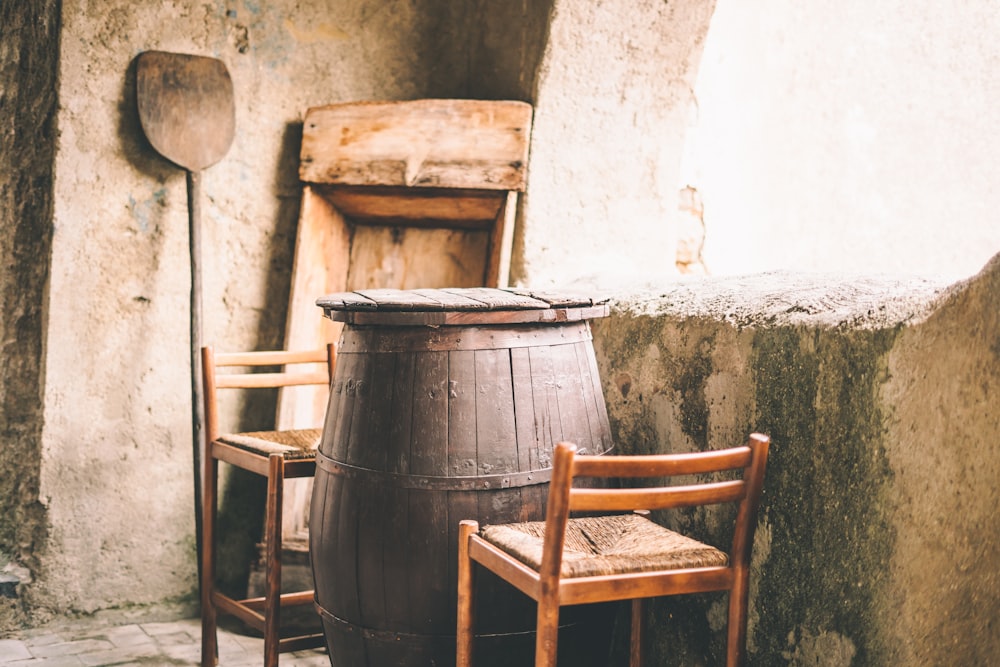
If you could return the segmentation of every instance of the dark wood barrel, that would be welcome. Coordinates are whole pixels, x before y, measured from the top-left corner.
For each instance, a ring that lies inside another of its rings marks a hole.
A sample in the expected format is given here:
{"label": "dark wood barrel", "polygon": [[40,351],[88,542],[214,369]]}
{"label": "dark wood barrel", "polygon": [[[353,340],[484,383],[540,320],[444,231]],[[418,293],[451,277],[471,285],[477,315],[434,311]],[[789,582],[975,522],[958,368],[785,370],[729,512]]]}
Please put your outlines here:
{"label": "dark wood barrel", "polygon": [[[505,290],[462,290],[409,292],[382,290],[328,296],[318,301],[330,317],[345,322],[317,466],[310,516],[310,549],[317,599],[333,667],[454,665],[457,544],[459,520],[472,517],[484,524],[543,519],[552,446],[565,439],[600,454],[612,448],[607,414],[586,318],[605,315],[606,306],[576,302],[568,306]],[[477,652],[481,665],[530,661],[534,640],[534,602],[482,571],[477,586]],[[578,634],[559,644],[568,664],[603,664],[606,654],[594,656],[595,641],[610,636],[610,627],[597,631],[568,613],[565,632]],[[439,305],[414,305],[431,298]]]}

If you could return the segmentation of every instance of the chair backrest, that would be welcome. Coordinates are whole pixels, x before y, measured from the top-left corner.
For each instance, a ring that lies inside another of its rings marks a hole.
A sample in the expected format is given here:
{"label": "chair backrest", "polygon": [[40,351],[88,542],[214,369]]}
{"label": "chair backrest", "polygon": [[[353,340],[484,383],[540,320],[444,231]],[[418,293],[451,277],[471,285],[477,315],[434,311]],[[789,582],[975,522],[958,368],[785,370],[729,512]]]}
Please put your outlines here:
{"label": "chair backrest", "polygon": [[[329,385],[333,376],[336,358],[335,345],[329,344],[324,348],[295,351],[263,351],[215,353],[211,346],[202,347],[202,371],[204,390],[206,435],[210,440],[218,437],[218,407],[216,390],[222,388],[242,388],[247,389],[284,387],[310,385]],[[241,372],[217,373],[217,369],[226,367],[246,369]],[[254,368],[273,367],[281,369],[269,372],[253,372]]]}
{"label": "chair backrest", "polygon": [[[542,571],[553,575],[558,574],[568,517],[571,511],[603,512],[637,510],[653,510],[737,502],[738,508],[730,553],[730,566],[743,567],[748,565],[769,447],[769,437],[753,433],[744,446],[721,450],[678,454],[615,456],[576,455],[576,446],[568,442],[556,445],[547,509]],[[574,481],[582,478],[654,479],[655,485],[619,488],[574,486]],[[664,478],[704,476],[678,485],[664,485]],[[717,473],[743,470],[738,478],[719,481]]]}

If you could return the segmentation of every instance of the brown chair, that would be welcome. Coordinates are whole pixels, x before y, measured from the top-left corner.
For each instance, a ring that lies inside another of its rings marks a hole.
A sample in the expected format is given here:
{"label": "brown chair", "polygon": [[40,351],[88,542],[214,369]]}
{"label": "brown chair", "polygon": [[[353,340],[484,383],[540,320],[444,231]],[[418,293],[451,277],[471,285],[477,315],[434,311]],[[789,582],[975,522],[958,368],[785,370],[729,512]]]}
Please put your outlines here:
{"label": "brown chair", "polygon": [[[630,666],[639,667],[642,659],[642,600],[648,597],[728,590],[727,666],[744,664],[750,556],[769,446],[768,437],[754,433],[746,446],[710,452],[636,456],[577,456],[574,444],[560,443],[556,446],[545,521],[485,526],[481,530],[475,521],[461,521],[459,533],[457,667],[471,666],[474,638],[473,562],[485,567],[538,602],[535,667],[553,667],[556,663],[559,606],[632,599]],[[738,505],[731,548],[728,553],[669,530],[633,510],[655,510],[730,502]],[[579,488],[572,485],[578,478],[658,478],[639,488]],[[659,486],[663,479],[681,476],[692,476],[675,486]],[[611,514],[570,517],[570,511]],[[713,474],[741,470],[743,476]]]}
{"label": "brown chair", "polygon": [[[314,476],[316,452],[322,432],[321,428],[224,434],[220,433],[217,388],[272,388],[305,385],[329,385],[333,375],[335,352],[332,344],[323,349],[304,351],[269,351],[215,354],[210,346],[201,349],[205,408],[205,446],[203,490],[201,602],[202,612],[202,667],[210,667],[217,662],[217,613],[231,614],[264,634],[264,667],[276,667],[279,653],[324,645],[323,633],[308,634],[285,638],[280,637],[280,611],[283,606],[312,604],[313,590],[281,594],[282,510],[283,483],[285,479]],[[236,600],[216,590],[214,537],[217,509],[219,460],[267,478],[266,513],[264,528],[265,558],[265,591],[263,597]],[[244,367],[244,372],[216,373],[219,367]],[[277,372],[251,372],[256,367],[281,367]]]}

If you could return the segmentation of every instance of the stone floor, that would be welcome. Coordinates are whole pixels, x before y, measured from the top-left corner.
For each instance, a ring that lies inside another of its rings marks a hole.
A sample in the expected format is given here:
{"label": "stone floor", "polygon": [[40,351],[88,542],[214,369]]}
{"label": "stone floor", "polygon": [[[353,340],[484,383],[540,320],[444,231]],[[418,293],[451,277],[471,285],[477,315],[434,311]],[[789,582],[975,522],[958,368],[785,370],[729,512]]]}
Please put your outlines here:
{"label": "stone floor", "polygon": [[[166,620],[139,622],[120,618],[112,621],[97,619],[23,631],[10,638],[0,638],[0,665],[7,667],[98,667],[120,666],[165,667],[198,665],[200,658],[200,621],[196,619]],[[219,629],[219,667],[258,667],[263,664],[263,640],[229,629]],[[279,667],[329,667],[329,660],[325,650],[316,649],[283,654],[279,658]]]}

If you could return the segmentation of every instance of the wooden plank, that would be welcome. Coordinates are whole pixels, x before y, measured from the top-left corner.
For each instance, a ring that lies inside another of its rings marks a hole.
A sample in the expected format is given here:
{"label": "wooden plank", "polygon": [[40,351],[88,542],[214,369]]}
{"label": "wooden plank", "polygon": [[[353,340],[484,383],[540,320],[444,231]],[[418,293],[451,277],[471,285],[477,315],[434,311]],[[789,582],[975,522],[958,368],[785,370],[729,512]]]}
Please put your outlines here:
{"label": "wooden plank", "polygon": [[[386,551],[383,556],[386,593],[385,609],[387,626],[395,628],[409,628],[412,605],[409,598],[410,574],[407,549],[411,527],[408,514],[410,490],[389,485],[385,490],[387,513],[381,522],[385,537]],[[400,353],[394,355],[395,363],[390,392],[393,396],[390,413],[385,416],[388,423],[388,439],[385,446],[386,456],[384,470],[394,473],[408,473],[410,466],[410,450],[415,372],[415,353]]]}
{"label": "wooden plank", "polygon": [[588,307],[608,302],[608,297],[596,297],[585,292],[579,292],[559,290],[540,290],[525,288],[509,288],[513,293],[544,301],[552,308],[563,307]]}
{"label": "wooden plank", "polygon": [[484,284],[489,287],[506,288],[509,283],[509,274],[517,209],[518,195],[512,191],[507,193],[504,204],[497,213],[493,222],[489,253]]}
{"label": "wooden plank", "polygon": [[597,306],[592,308],[565,309],[479,310],[405,311],[374,310],[366,311],[349,311],[332,308],[324,308],[326,316],[335,321],[361,325],[415,326],[422,325],[453,326],[470,326],[492,324],[566,323],[583,321],[589,319],[608,316],[607,306]]}
{"label": "wooden plank", "polygon": [[364,366],[361,354],[347,353],[340,355],[338,361],[339,367],[331,388],[332,395],[331,406],[336,405],[335,419],[325,425],[323,444],[326,455],[337,461],[347,461],[350,430],[358,397],[357,386],[359,379],[363,380]]}
{"label": "wooden plank", "polygon": [[591,454],[604,454],[611,446],[610,430],[600,378],[596,376],[596,361],[592,345],[574,345],[576,356],[576,363],[581,382],[582,402],[586,415],[586,422],[589,430],[591,446],[589,448]]}
{"label": "wooden plank", "polygon": [[[445,309],[443,304],[438,300],[414,291],[393,289],[365,289],[357,292],[375,303],[378,310],[407,311],[411,310],[422,311],[437,311]],[[428,296],[434,291],[427,291]]]}
{"label": "wooden plank", "polygon": [[535,432],[535,418],[531,381],[531,372],[528,347],[510,348],[511,377],[514,402],[514,424],[517,442],[518,471],[524,471],[544,468],[539,459],[538,442]]}
{"label": "wooden plank", "polygon": [[443,619],[453,618],[454,599],[447,595],[451,584],[448,580],[448,554],[450,545],[446,544],[448,534],[448,509],[446,492],[411,489],[409,493],[409,520],[412,524],[407,547],[407,567],[409,572],[410,630],[416,633],[428,635],[444,634],[453,628],[446,625]]}
{"label": "wooden plank", "polygon": [[354,223],[416,225],[426,226],[426,221],[434,221],[446,226],[458,224],[466,226],[491,227],[507,197],[506,191],[432,189],[338,186],[328,186],[323,189],[324,196],[346,217]]}
{"label": "wooden plank", "polygon": [[390,288],[403,289],[416,289],[434,287],[468,287],[482,285],[485,273],[485,257],[489,241],[489,234],[486,230],[420,229],[402,227],[360,226],[354,229],[354,242],[351,249],[348,289]]}
{"label": "wooden plank", "polygon": [[416,379],[416,361],[417,355],[411,352],[397,353],[392,391],[394,398],[392,405],[393,411],[389,417],[390,425],[385,468],[388,472],[406,474],[410,472],[411,443],[411,434],[414,403],[413,399]]}
{"label": "wooden plank", "polygon": [[476,413],[478,474],[498,474],[517,471],[518,466],[513,391],[509,349],[475,350],[475,374],[478,393],[475,408]]}
{"label": "wooden plank", "polygon": [[449,351],[448,425],[447,434],[447,474],[454,477],[475,476],[481,474],[477,465],[477,413],[476,409],[480,386],[477,381],[476,351]]}
{"label": "wooden plank", "polygon": [[409,473],[416,475],[447,475],[447,459],[442,454],[447,442],[449,381],[448,374],[448,352],[426,352],[416,354],[414,382],[410,461]]}
{"label": "wooden plank", "polygon": [[470,287],[466,288],[448,288],[444,290],[453,294],[480,301],[486,304],[490,310],[546,309],[550,307],[546,302],[526,296],[520,295],[508,290],[485,288]]}
{"label": "wooden plank", "polygon": [[572,442],[588,453],[597,453],[592,446],[588,415],[589,406],[584,403],[584,393],[575,349],[576,345],[555,345],[549,348],[552,361],[553,383],[562,427],[561,432],[557,439]]}
{"label": "wooden plank", "polygon": [[[287,313],[284,345],[286,350],[314,349],[336,340],[342,326],[323,317],[313,303],[318,295],[345,288],[350,244],[350,230],[344,219],[330,203],[307,186],[303,191],[292,273],[292,281]],[[328,389],[318,387],[295,390],[279,390],[275,424],[279,430],[320,426],[328,398]],[[309,510],[312,493],[312,479],[287,481],[282,506],[282,537],[284,541],[305,541],[308,537]]]}
{"label": "wooden plank", "polygon": [[333,183],[349,185],[463,188],[524,191],[532,108],[524,102],[464,100],[414,100],[416,101],[343,103],[308,109],[304,123],[300,170],[300,180],[312,183]]}
{"label": "wooden plank", "polygon": [[427,289],[425,290],[414,290],[414,292],[429,299],[433,299],[441,304],[443,310],[484,310],[488,308],[486,303],[455,294],[439,289]]}
{"label": "wooden plank", "polygon": [[[446,603],[447,547],[444,543],[448,534],[446,493],[441,491],[411,489],[409,495],[409,520],[415,528],[410,533],[408,544],[408,568],[411,574],[409,588],[411,610],[410,619],[412,631],[424,634],[440,633],[440,618],[446,618],[451,605]],[[415,354],[410,443],[410,464],[408,472],[413,475],[446,476],[448,467],[447,455],[449,406],[449,352],[424,352]]]}
{"label": "wooden plank", "polygon": [[561,438],[562,428],[559,416],[559,408],[556,393],[553,364],[551,354],[551,346],[528,348],[531,373],[532,396],[534,403],[535,425],[535,439],[539,446],[540,464],[544,467],[551,466],[552,449]]}

